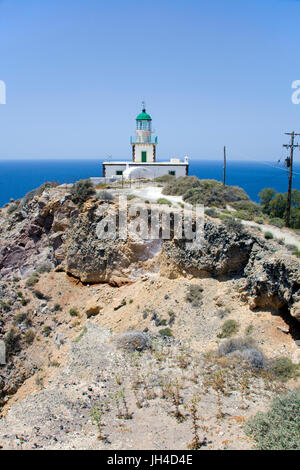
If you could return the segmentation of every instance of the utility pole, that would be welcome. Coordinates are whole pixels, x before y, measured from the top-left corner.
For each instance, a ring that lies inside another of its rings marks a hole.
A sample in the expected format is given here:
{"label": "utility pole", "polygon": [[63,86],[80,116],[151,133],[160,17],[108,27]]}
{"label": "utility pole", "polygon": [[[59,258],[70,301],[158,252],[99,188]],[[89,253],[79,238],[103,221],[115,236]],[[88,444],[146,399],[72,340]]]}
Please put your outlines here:
{"label": "utility pole", "polygon": [[224,155],[223,170],[223,185],[225,186],[226,169],[226,148],[224,145]]}
{"label": "utility pole", "polygon": [[293,170],[293,159],[294,149],[300,147],[300,145],[294,143],[295,136],[300,136],[300,134],[298,134],[293,131],[293,132],[289,133],[285,133],[285,135],[287,135],[291,136],[291,142],[292,143],[283,145],[284,148],[290,149],[289,173],[288,192],[287,201],[286,218],[285,223],[286,227],[290,227],[290,220],[291,198],[292,182]]}

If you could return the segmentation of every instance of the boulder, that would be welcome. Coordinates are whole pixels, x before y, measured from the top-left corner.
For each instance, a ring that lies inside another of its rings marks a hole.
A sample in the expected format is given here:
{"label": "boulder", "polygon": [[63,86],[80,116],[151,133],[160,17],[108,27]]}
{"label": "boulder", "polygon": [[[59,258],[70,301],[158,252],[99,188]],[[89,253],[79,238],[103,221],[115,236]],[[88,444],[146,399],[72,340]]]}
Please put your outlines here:
{"label": "boulder", "polygon": [[103,306],[98,303],[97,300],[93,299],[86,305],[85,310],[85,312],[88,318],[92,316],[98,315],[101,309],[103,309]]}
{"label": "boulder", "polygon": [[145,333],[139,331],[131,330],[133,331],[128,331],[120,335],[115,341],[118,347],[126,351],[132,352],[135,351],[142,351],[151,345],[150,344],[148,337]]}

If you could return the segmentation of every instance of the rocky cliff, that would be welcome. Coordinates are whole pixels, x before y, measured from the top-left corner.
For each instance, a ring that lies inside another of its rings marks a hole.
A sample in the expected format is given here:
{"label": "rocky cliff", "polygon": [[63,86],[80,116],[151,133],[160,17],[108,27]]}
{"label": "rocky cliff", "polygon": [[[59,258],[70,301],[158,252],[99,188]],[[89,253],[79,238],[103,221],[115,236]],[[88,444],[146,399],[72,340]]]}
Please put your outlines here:
{"label": "rocky cliff", "polygon": [[[249,344],[243,359],[251,357],[260,364],[269,364],[263,357],[274,358],[279,354],[299,363],[299,283],[300,261],[282,241],[266,240],[259,229],[223,223],[205,216],[203,243],[197,251],[191,250],[185,240],[157,240],[127,239],[103,240],[96,235],[99,222],[117,208],[116,191],[110,190],[111,197],[102,197],[98,192],[80,205],[73,202],[69,185],[46,184],[21,200],[12,202],[0,210],[0,293],[1,297],[0,340],[6,344],[7,362],[0,366],[0,406],[6,418],[0,422],[0,444],[6,448],[99,448],[109,444],[97,441],[90,414],[107,388],[114,398],[106,405],[107,427],[115,448],[143,445],[138,436],[147,434],[148,447],[184,447],[190,433],[189,414],[183,411],[193,399],[193,394],[207,390],[201,411],[220,433],[217,439],[213,433],[214,448],[227,448],[229,443],[220,436],[229,432],[229,426],[213,416],[220,391],[217,387],[225,381],[224,396],[225,412],[233,418],[244,397],[244,380],[249,381],[249,397],[241,420],[257,410],[256,397],[264,393],[264,407],[277,386],[261,386],[262,382],[269,379],[269,371],[251,373],[240,361],[232,363],[214,355],[224,337],[224,322],[234,326],[234,333],[249,338],[236,344]],[[113,337],[128,330],[144,331],[152,346],[143,353],[121,354],[111,342]],[[114,416],[124,394],[135,414],[128,432],[138,431],[124,440],[119,437],[119,415]],[[179,443],[177,436],[168,437],[180,405],[184,426],[178,421],[178,427],[185,430]],[[158,428],[151,417],[154,412],[164,417]],[[232,446],[240,446],[237,423]],[[164,369],[173,381],[164,385]],[[128,198],[129,204],[138,206],[140,200]],[[181,398],[175,407],[168,411],[176,402],[178,386]],[[105,371],[105,380],[99,377],[99,367]],[[81,433],[79,422],[89,434]],[[126,392],[118,389],[124,381]],[[236,396],[234,387],[242,387]],[[176,380],[182,375],[182,383]]]}
{"label": "rocky cliff", "polygon": [[[14,203],[3,209],[0,228],[1,234],[0,270],[2,278],[10,278],[14,276],[25,278],[46,262],[54,269],[62,270],[84,282],[91,283],[100,282],[123,283],[129,281],[133,270],[139,266],[140,262],[149,259],[161,249],[161,255],[157,262],[163,272],[169,266],[168,275],[173,277],[177,273],[187,273],[197,277],[210,276],[222,278],[237,276],[245,279],[245,290],[244,295],[249,297],[252,306],[267,306],[278,309],[286,306],[295,318],[299,318],[299,295],[300,261],[283,246],[275,241],[266,241],[259,231],[251,229],[233,230],[220,223],[207,219],[204,226],[204,244],[198,252],[189,251],[184,240],[161,241],[152,252],[150,242],[142,241],[102,240],[97,237],[96,232],[97,225],[110,209],[99,211],[99,206],[108,203],[92,198],[80,209],[72,202],[68,187],[62,185],[43,189],[19,202],[14,212],[10,211]],[[111,210],[116,205],[111,202]]]}

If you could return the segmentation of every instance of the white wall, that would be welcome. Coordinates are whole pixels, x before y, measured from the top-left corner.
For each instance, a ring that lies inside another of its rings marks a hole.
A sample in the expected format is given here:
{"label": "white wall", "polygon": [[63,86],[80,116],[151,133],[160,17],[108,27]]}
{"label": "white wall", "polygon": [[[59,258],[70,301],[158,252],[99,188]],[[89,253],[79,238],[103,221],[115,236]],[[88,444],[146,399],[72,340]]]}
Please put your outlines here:
{"label": "white wall", "polygon": [[[175,176],[177,177],[182,176],[186,176],[186,165],[182,164],[183,165],[173,165],[171,164],[165,165],[157,163],[158,164],[146,165],[136,165],[139,167],[144,167],[152,173],[152,177],[154,178],[168,174],[169,171],[175,171]],[[106,177],[115,176],[117,171],[125,171],[126,167],[126,164],[110,165],[112,164],[105,164],[106,173]],[[136,166],[133,164],[129,164],[129,169]]]}
{"label": "white wall", "polygon": [[154,162],[154,159],[153,150],[155,146],[150,144],[135,144],[135,162],[140,162],[142,161],[142,157],[141,155],[142,151],[146,151],[147,153],[147,162]]}

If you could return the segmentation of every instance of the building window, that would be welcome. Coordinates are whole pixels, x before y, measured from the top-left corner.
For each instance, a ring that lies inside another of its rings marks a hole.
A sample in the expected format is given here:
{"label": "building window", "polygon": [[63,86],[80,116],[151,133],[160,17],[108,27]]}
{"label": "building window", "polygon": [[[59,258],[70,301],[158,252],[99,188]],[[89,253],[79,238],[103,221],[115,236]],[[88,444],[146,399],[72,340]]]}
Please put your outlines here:
{"label": "building window", "polygon": [[121,170],[117,170],[116,173],[116,175],[122,175],[123,173],[123,171]]}
{"label": "building window", "polygon": [[174,176],[176,176],[176,171],[169,171],[169,173],[168,171],[169,175]]}

